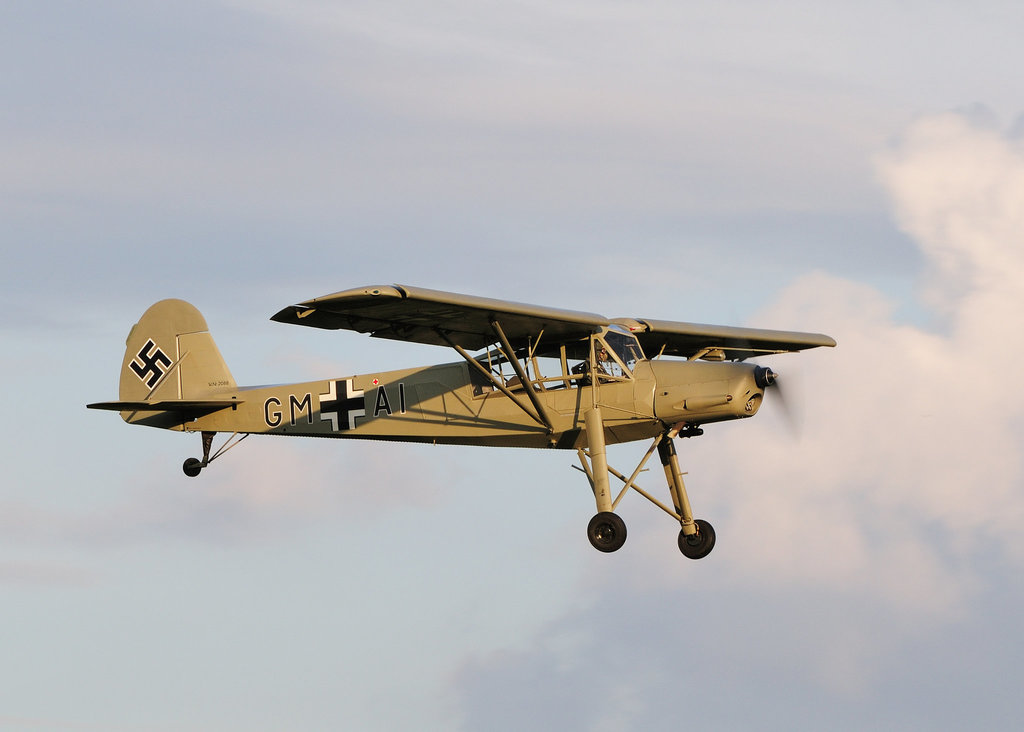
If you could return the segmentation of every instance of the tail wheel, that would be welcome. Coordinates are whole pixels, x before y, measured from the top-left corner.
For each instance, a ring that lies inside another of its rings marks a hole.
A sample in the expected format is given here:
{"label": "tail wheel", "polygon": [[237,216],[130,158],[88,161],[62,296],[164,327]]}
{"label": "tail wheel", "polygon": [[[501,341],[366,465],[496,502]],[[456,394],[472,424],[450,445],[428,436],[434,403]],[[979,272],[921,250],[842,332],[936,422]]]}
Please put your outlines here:
{"label": "tail wheel", "polygon": [[185,475],[189,477],[197,477],[201,472],[203,465],[202,461],[196,458],[189,458],[184,461],[182,468]]}
{"label": "tail wheel", "polygon": [[691,559],[700,559],[707,556],[714,547],[716,539],[715,531],[710,523],[702,519],[695,519],[698,533],[687,535],[680,531],[678,542],[679,548],[683,555]]}
{"label": "tail wheel", "polygon": [[627,534],[625,523],[618,515],[612,512],[600,512],[590,520],[587,531],[590,542],[599,551],[607,553],[613,552],[622,547],[625,542]]}

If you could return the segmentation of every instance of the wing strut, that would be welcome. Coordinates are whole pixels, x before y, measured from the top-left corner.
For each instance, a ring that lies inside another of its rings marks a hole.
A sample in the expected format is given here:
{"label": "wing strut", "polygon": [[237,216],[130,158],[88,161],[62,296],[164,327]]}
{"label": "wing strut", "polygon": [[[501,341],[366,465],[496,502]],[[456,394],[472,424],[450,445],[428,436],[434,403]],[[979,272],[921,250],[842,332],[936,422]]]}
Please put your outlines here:
{"label": "wing strut", "polygon": [[[545,420],[546,415],[542,412],[538,415],[532,411],[498,379],[486,368],[463,348],[450,339],[446,333],[438,329],[438,334],[469,364],[480,372],[493,386],[504,394],[530,417],[548,430],[549,434],[554,431],[550,422]],[[532,392],[532,386],[530,382],[520,377],[526,389]],[[514,354],[511,360],[515,363]]]}
{"label": "wing strut", "polygon": [[532,383],[518,359],[503,329],[497,320],[491,320],[490,324],[495,333],[499,338],[512,366],[524,387],[527,395],[541,420],[548,430],[549,434],[554,432],[553,424],[543,405],[537,395]]}

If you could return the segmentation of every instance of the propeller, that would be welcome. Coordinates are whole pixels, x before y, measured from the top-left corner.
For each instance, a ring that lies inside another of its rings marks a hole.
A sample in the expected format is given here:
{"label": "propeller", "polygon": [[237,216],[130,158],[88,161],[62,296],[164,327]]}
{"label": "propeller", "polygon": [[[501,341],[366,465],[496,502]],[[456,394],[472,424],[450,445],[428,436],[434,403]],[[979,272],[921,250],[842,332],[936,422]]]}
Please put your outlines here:
{"label": "propeller", "polygon": [[754,371],[755,382],[758,387],[764,389],[775,384],[778,374],[769,367],[765,366],[757,366]]}
{"label": "propeller", "polygon": [[783,388],[784,380],[780,379],[779,374],[766,366],[758,366],[754,372],[755,384],[766,391],[771,387],[775,393],[775,398],[794,437],[800,438],[800,426],[798,416],[789,387]]}

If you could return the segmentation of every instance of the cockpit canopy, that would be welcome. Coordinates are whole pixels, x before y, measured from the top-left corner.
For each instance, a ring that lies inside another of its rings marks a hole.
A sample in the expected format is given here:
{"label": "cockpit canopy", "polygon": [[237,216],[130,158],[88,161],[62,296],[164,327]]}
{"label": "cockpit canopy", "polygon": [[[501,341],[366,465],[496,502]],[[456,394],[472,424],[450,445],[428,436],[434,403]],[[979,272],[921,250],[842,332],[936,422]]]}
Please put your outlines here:
{"label": "cockpit canopy", "polygon": [[631,374],[636,362],[644,359],[643,351],[636,336],[621,326],[613,324],[604,335],[603,340],[611,351]]}

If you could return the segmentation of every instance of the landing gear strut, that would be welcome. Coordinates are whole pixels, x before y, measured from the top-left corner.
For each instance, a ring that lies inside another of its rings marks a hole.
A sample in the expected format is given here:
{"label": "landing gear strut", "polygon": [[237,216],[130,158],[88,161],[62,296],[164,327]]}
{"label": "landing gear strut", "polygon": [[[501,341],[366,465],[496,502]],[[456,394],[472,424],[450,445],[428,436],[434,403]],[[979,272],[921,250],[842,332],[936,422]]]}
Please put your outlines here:
{"label": "landing gear strut", "polygon": [[243,434],[235,433],[211,456],[212,443],[216,432],[210,431],[201,432],[203,456],[201,460],[193,457],[186,459],[181,467],[187,477],[196,477],[215,459],[247,437],[248,433]]}
{"label": "landing gear strut", "polygon": [[606,456],[606,448],[602,415],[599,407],[594,406],[585,416],[591,470],[587,473],[592,485],[598,512],[590,521],[588,527],[588,537],[592,545],[600,551],[607,553],[616,551],[622,547],[626,539],[627,533],[625,523],[613,510],[614,506],[611,499],[609,481],[609,472]]}
{"label": "landing gear strut", "polygon": [[710,553],[715,543],[715,532],[710,523],[702,519],[694,519],[679,464],[674,442],[674,430],[670,430],[657,445],[660,458],[666,475],[676,512],[680,521],[681,527],[678,540],[678,547],[683,555],[691,559],[701,559]]}
{"label": "landing gear strut", "polygon": [[[698,427],[680,423],[655,438],[647,452],[629,479],[607,464],[605,442],[600,409],[596,407],[585,415],[589,450],[578,449],[580,460],[593,488],[598,510],[588,526],[588,538],[595,548],[603,552],[613,552],[622,547],[626,538],[626,528],[624,522],[613,510],[631,487],[678,521],[681,527],[678,538],[678,547],[683,555],[691,559],[700,559],[707,556],[714,548],[716,537],[712,524],[702,519],[694,519],[677,457],[674,440],[678,436],[688,437],[703,434]],[[659,453],[672,499],[673,508],[669,508],[636,485],[635,481],[656,449]],[[616,498],[611,500],[608,474],[615,476],[625,484]]]}

